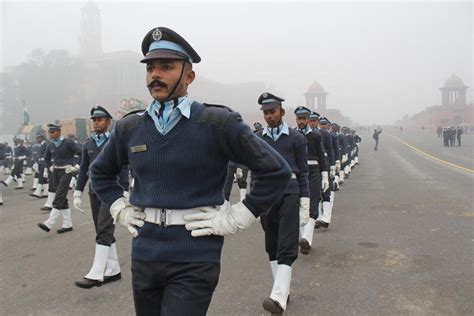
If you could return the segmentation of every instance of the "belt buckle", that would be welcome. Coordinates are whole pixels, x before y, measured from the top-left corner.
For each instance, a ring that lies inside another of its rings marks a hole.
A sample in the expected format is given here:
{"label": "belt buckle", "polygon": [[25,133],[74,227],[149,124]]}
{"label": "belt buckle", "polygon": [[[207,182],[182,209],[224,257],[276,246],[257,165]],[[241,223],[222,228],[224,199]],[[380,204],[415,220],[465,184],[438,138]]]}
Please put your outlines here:
{"label": "belt buckle", "polygon": [[163,207],[160,211],[160,225],[164,227],[165,227],[169,226],[167,224],[167,215],[165,207],[164,209]]}

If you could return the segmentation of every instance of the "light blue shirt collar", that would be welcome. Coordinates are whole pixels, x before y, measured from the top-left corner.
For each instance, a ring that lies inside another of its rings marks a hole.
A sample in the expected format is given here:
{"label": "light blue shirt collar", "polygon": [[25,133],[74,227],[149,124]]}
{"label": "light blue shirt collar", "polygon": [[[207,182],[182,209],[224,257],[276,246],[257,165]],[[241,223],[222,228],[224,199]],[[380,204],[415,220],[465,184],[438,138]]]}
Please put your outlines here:
{"label": "light blue shirt collar", "polygon": [[310,126],[308,125],[303,129],[299,129],[301,128],[296,127],[296,130],[304,134],[305,135],[307,135],[312,132],[312,130]]}
{"label": "light blue shirt collar", "polygon": [[62,143],[64,139],[64,138],[65,137],[61,136],[57,138],[53,140],[52,139],[53,144],[57,147],[59,147]]}
{"label": "light blue shirt collar", "polygon": [[[191,99],[186,96],[178,98],[178,104],[176,107],[173,100],[162,103],[155,100],[150,103],[146,110],[148,114],[153,120],[157,129],[160,133],[165,134],[169,132],[179,121],[181,117],[190,118],[191,106],[193,102]],[[163,116],[159,115],[159,110],[163,105],[164,107]]]}
{"label": "light blue shirt collar", "polygon": [[284,134],[289,135],[289,127],[287,123],[283,121],[278,127],[272,128],[268,126],[263,129],[262,136],[266,136],[265,135],[271,138],[275,141],[277,141],[283,133]]}

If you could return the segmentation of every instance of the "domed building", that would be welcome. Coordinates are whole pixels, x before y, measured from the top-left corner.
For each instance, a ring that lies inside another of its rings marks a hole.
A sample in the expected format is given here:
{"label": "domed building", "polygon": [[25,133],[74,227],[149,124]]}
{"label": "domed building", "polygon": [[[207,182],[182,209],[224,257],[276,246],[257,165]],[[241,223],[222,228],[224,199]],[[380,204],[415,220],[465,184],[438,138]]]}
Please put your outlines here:
{"label": "domed building", "polygon": [[445,82],[442,88],[440,88],[442,95],[442,105],[459,105],[461,106],[466,105],[466,94],[468,86],[465,85],[462,79],[457,76],[453,73]]}
{"label": "domed building", "polygon": [[328,93],[324,89],[322,85],[315,80],[308,88],[307,92],[304,94],[306,99],[306,105],[309,109],[317,111],[321,116],[325,116],[332,122],[336,122],[341,125],[352,126],[350,119],[342,115],[339,109],[328,109],[327,106],[326,101]]}
{"label": "domed building", "polygon": [[466,98],[468,86],[464,84],[463,80],[453,73],[444,83],[444,84],[440,89],[442,95],[441,98],[441,105],[437,105],[431,106],[416,114],[394,123],[398,125],[417,130],[421,127],[427,128],[428,130],[435,131],[439,126],[443,127],[456,126],[465,126],[474,127],[474,104],[467,104]]}
{"label": "domed building", "polygon": [[[326,109],[326,97],[328,94],[324,89],[321,84],[317,83],[319,82],[314,81],[309,87],[307,93],[304,94],[306,98],[306,103],[307,107],[312,108],[316,108],[319,110],[324,109],[322,110]],[[317,101],[317,108],[315,102],[315,101]]]}

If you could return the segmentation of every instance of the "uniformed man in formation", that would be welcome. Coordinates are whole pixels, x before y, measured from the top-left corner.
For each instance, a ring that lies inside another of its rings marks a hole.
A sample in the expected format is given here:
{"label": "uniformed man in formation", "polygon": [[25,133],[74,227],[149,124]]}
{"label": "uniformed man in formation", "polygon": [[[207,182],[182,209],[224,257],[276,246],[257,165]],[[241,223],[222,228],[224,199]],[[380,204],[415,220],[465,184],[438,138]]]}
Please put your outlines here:
{"label": "uniformed man in formation", "polygon": [[[316,222],[319,216],[319,208],[321,200],[321,192],[326,192],[329,188],[329,184],[328,173],[329,169],[323,142],[323,137],[321,133],[316,127],[312,128],[308,125],[311,112],[308,108],[300,106],[296,108],[295,113],[297,126],[296,130],[302,133],[306,137],[307,153],[308,157],[307,162],[309,171],[308,176],[310,198],[309,219],[307,223],[300,228],[300,235],[299,244],[302,254],[307,254],[310,252],[313,240],[313,234]],[[315,118],[315,112],[312,117]]]}
{"label": "uniformed man in formation", "polygon": [[[143,61],[146,65],[147,86],[153,100],[145,111],[130,114],[118,121],[107,143],[90,168],[90,176],[93,190],[103,202],[110,206],[110,212],[115,222],[126,227],[133,237],[132,250],[132,284],[136,315],[205,315],[218,281],[220,268],[220,256],[224,236],[244,230],[255,222],[257,217],[270,208],[274,202],[284,191],[291,177],[291,170],[283,158],[265,142],[259,139],[243,121],[241,116],[226,107],[200,103],[191,99],[187,94],[188,87],[195,79],[193,63],[199,63],[201,58],[188,42],[173,30],[158,26],[147,33],[142,42]],[[249,167],[255,178],[250,190],[242,201],[223,209],[223,188],[229,160]],[[124,195],[123,187],[116,180],[124,165],[129,165],[134,177],[134,186],[129,200]]]}
{"label": "uniformed man in formation", "polygon": [[310,200],[308,178],[308,158],[305,137],[300,133],[290,128],[283,119],[285,111],[282,105],[283,99],[267,92],[261,95],[258,99],[267,127],[256,134],[278,152],[285,160],[291,169],[292,177],[285,190],[274,202],[269,211],[261,216],[261,224],[265,233],[265,249],[268,255],[274,281],[270,296],[263,301],[264,309],[275,314],[281,314],[286,308],[290,287],[292,271],[292,265],[297,258],[298,254],[299,227],[305,225],[309,219]]}
{"label": "uniformed man in formation", "polygon": [[49,190],[48,177],[48,170],[46,165],[45,158],[46,149],[49,144],[45,136],[42,132],[37,134],[36,138],[37,142],[37,145],[35,161],[36,166],[35,176],[35,180],[37,179],[36,187],[34,192],[29,194],[31,196],[37,198],[42,198],[47,196]]}
{"label": "uniformed man in formation", "polygon": [[50,213],[48,219],[42,223],[38,223],[38,227],[47,232],[49,232],[59,217],[63,217],[63,223],[61,228],[57,230],[58,234],[69,232],[73,230],[72,219],[67,197],[70,182],[73,174],[79,170],[79,165],[73,165],[75,155],[81,156],[81,152],[79,146],[71,138],[64,138],[61,134],[61,126],[54,124],[48,124],[48,132],[52,142],[46,147],[45,158],[46,165],[52,175],[52,180],[55,185],[56,192]]}
{"label": "uniformed man in formation", "polygon": [[14,146],[13,156],[14,164],[13,169],[10,175],[2,182],[5,187],[9,186],[14,180],[17,184],[16,189],[23,189],[25,180],[24,176],[23,167],[27,157],[31,154],[24,145],[23,139],[14,136],[13,140],[15,147]]}
{"label": "uniformed man in formation", "polygon": [[[94,260],[89,271],[82,279],[75,282],[76,286],[86,289],[112,282],[121,279],[121,271],[115,243],[114,230],[114,223],[109,211],[109,207],[106,203],[102,202],[92,188],[89,185],[89,197],[93,221],[96,233],[96,240]],[[81,158],[81,162],[73,197],[74,208],[83,213],[81,199],[84,189],[89,177],[89,169],[91,165],[110,138],[109,128],[111,123],[112,117],[108,111],[102,106],[94,106],[90,112],[93,129],[91,136],[86,142],[83,147]],[[128,169],[125,165],[118,179],[124,191],[124,195],[128,196],[129,187]]]}

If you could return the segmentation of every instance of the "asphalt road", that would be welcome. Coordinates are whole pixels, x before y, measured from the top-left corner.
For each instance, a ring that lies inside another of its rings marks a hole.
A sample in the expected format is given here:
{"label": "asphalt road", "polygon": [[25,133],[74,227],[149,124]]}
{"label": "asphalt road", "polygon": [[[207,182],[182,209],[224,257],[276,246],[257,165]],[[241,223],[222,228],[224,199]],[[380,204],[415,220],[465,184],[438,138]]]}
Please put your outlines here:
{"label": "asphalt road", "polygon": [[[381,136],[379,151],[373,152],[373,140],[366,134],[361,145],[360,162],[340,192],[336,193],[333,221],[328,230],[318,230],[315,235],[313,252],[306,256],[301,255],[295,263],[291,292],[291,300],[285,315],[474,315],[473,188],[474,174],[425,157],[384,132]],[[134,314],[130,278],[130,238],[126,230],[119,227],[116,235],[123,279],[112,284],[89,290],[78,289],[72,284],[89,270],[94,255],[94,234],[91,216],[73,212],[74,232],[58,236],[53,230],[48,234],[38,229],[35,224],[45,220],[48,215],[38,211],[44,200],[39,201],[27,196],[28,190],[15,191],[10,187],[4,190],[5,205],[0,208],[0,315],[130,315]],[[271,291],[271,274],[264,247],[262,230],[258,224],[245,232],[226,238],[220,280],[209,310],[209,315],[269,315],[262,309],[262,301]],[[419,133],[405,134],[394,133],[393,135],[440,159],[468,168],[473,168],[473,136],[465,136],[462,148],[444,148],[436,135]],[[237,191],[233,191],[233,199],[237,199]],[[85,197],[82,205],[89,205]]]}

